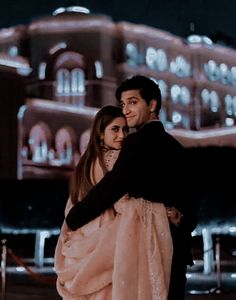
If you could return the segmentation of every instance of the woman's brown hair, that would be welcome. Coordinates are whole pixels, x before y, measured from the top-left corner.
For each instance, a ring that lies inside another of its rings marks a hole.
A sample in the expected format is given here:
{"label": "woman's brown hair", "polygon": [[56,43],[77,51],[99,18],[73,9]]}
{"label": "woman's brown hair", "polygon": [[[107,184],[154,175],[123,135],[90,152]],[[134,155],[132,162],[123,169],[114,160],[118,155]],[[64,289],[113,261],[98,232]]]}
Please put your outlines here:
{"label": "woman's brown hair", "polygon": [[104,133],[105,129],[115,118],[120,117],[125,117],[122,111],[119,107],[107,105],[101,108],[97,113],[95,117],[94,121],[92,125],[90,137],[87,147],[84,153],[76,166],[71,178],[70,187],[70,194],[71,202],[74,204],[79,201],[79,198],[83,198],[94,185],[90,176],[91,172],[91,169],[97,157],[105,175],[106,170],[103,158],[104,147],[103,147],[101,138],[101,134]]}

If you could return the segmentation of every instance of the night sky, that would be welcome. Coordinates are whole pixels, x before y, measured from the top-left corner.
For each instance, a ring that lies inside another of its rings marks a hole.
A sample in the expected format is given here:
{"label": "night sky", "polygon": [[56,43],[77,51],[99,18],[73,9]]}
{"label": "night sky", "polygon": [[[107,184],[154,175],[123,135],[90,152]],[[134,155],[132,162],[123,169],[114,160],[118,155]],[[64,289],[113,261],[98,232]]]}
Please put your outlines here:
{"label": "night sky", "polygon": [[108,15],[115,21],[127,21],[139,24],[144,24],[168,31],[174,34],[185,37],[192,33],[207,35],[216,41],[236,48],[236,28],[235,24],[236,0],[141,0],[62,0],[0,0],[0,28],[5,28],[20,24],[28,24],[36,18],[51,15],[54,10],[61,6],[81,5],[90,9],[91,13]]}

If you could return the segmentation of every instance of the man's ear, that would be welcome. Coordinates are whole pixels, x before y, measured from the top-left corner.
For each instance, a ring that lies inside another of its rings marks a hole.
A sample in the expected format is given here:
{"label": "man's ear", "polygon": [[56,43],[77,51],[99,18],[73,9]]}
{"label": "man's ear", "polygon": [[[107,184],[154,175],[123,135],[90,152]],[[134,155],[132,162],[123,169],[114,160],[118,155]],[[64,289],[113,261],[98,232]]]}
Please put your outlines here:
{"label": "man's ear", "polygon": [[152,99],[149,104],[150,112],[155,112],[157,105],[157,101],[154,99]]}

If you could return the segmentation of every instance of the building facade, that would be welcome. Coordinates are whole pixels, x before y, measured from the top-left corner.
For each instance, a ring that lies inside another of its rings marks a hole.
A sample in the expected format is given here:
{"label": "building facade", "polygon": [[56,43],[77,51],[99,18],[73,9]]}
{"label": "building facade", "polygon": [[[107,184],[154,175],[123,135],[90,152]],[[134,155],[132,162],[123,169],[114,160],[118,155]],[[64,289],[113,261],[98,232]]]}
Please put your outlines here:
{"label": "building facade", "polygon": [[[137,74],[143,74],[155,80],[161,88],[163,103],[160,118],[166,127],[187,146],[202,141],[206,142],[210,134],[221,137],[226,145],[232,146],[232,139],[235,135],[236,109],[236,50],[214,44],[205,36],[191,36],[185,40],[168,32],[143,25],[124,22],[114,23],[109,16],[92,14],[84,7],[68,7],[54,12],[53,15],[35,20],[31,24],[0,30],[0,81],[1,111],[0,134],[1,139],[0,156],[0,178],[67,178],[83,151],[88,137],[88,131],[97,109],[106,104],[117,105],[114,95],[117,85],[127,77]],[[218,143],[218,139],[212,138],[211,143]]]}

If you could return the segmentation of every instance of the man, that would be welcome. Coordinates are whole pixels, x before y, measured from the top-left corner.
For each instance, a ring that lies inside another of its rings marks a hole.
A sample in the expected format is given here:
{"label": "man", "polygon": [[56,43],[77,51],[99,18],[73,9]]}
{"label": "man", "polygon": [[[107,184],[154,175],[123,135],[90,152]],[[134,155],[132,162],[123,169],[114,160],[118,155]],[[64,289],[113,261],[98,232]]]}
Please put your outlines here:
{"label": "man", "polygon": [[128,126],[137,130],[126,138],[118,159],[115,164],[112,171],[108,172],[104,177],[88,194],[81,202],[79,202],[71,209],[66,218],[67,225],[74,231],[98,216],[105,210],[110,207],[126,193],[135,198],[143,198],[155,202],[162,202],[167,207],[174,207],[181,212],[182,220],[175,225],[170,224],[174,249],[169,297],[169,300],[184,300],[186,277],[186,269],[188,264],[192,264],[192,259],[190,250],[191,232],[196,225],[196,206],[190,193],[191,182],[188,179],[192,179],[186,170],[187,164],[184,148],[169,134],[164,129],[162,123],[158,120],[159,112],[161,108],[161,95],[159,87],[154,81],[144,76],[137,75],[123,82],[118,88],[116,92],[116,98],[121,104],[123,112],[127,119]]}

